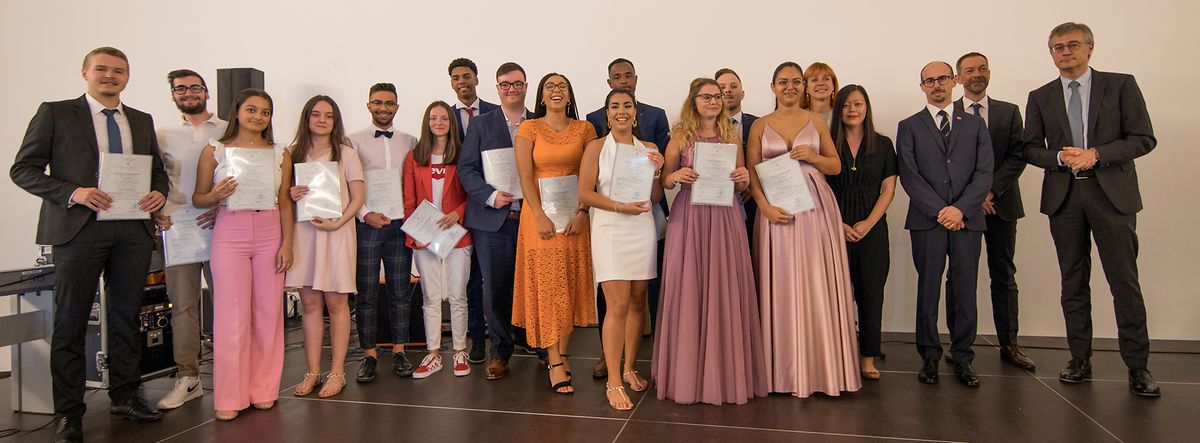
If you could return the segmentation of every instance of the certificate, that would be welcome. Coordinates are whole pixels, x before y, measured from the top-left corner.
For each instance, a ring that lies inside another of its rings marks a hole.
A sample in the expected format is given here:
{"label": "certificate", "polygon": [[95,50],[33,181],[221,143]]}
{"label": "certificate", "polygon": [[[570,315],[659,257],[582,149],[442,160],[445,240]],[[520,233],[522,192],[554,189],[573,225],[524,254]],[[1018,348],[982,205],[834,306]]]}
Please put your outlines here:
{"label": "certificate", "polygon": [[498,190],[512,194],[515,199],[522,199],[523,195],[516,166],[514,148],[488,149],[481,152],[485,181]]}
{"label": "certificate", "polygon": [[784,154],[763,162],[755,166],[756,172],[768,202],[790,214],[796,214],[814,209],[815,205],[807,181],[807,175],[802,170],[798,160],[791,159],[788,155]]}
{"label": "certificate", "polygon": [[294,164],[296,186],[308,186],[309,192],[296,203],[297,221],[308,221],[315,218],[336,219],[342,217],[342,206],[338,173],[338,162],[305,162]]}
{"label": "certificate", "polygon": [[622,203],[649,201],[651,197],[655,168],[647,156],[648,150],[643,147],[621,144],[616,144],[616,150],[611,180],[609,198],[617,202]]}
{"label": "certificate", "polygon": [[539,179],[538,184],[542,210],[554,223],[556,232],[561,233],[565,232],[567,226],[578,211],[579,207],[578,190],[578,176],[574,175]]}
{"label": "certificate", "polygon": [[182,206],[172,214],[172,227],[162,233],[164,248],[164,265],[168,267],[187,264],[210,261],[212,229],[204,229],[197,225],[196,218],[208,211],[188,206]]}
{"label": "certificate", "polygon": [[375,212],[394,220],[403,219],[404,215],[402,186],[399,169],[394,168],[388,169],[378,169],[365,171],[366,179],[366,207],[368,212]]}
{"label": "certificate", "polygon": [[728,177],[736,167],[736,161],[739,150],[736,145],[723,143],[707,143],[699,142],[695,143],[694,164],[693,168],[700,177],[691,186],[691,203],[695,205],[732,206],[734,202],[734,182]]}
{"label": "certificate", "polygon": [[228,210],[266,210],[273,209],[277,206],[278,191],[275,179],[275,171],[277,167],[274,149],[252,148],[225,148],[225,154],[228,165],[226,171],[227,177],[232,177],[237,181],[237,186],[233,194],[226,198],[225,202]]}
{"label": "certificate", "polygon": [[418,243],[425,244],[428,249],[443,259],[449,255],[458,243],[467,233],[466,229],[457,223],[444,230],[437,225],[438,221],[446,215],[427,200],[423,200],[400,228]]}
{"label": "certificate", "polygon": [[112,199],[111,208],[97,213],[97,221],[116,220],[129,220],[150,219],[150,214],[140,209],[138,203],[150,191],[152,158],[148,155],[100,153],[100,168],[98,188]]}

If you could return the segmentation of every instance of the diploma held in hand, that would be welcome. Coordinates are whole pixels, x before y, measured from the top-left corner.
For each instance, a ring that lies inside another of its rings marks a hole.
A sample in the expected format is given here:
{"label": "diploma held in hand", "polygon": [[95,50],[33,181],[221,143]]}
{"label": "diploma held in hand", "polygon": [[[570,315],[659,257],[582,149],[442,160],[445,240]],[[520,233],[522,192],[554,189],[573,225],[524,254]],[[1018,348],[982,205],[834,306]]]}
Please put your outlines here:
{"label": "diploma held in hand", "polygon": [[643,147],[621,144],[617,144],[614,162],[610,194],[609,198],[616,202],[623,203],[649,201],[651,197],[655,168],[647,156],[648,150]]}
{"label": "diploma held in hand", "polygon": [[467,233],[466,229],[457,223],[444,230],[438,226],[438,221],[446,215],[430,202],[424,199],[405,221],[401,227],[404,232],[413,238],[417,243],[426,244],[428,249],[436,254],[440,258],[446,258],[449,254]]}
{"label": "diploma held in hand", "polygon": [[273,149],[249,148],[225,148],[225,155],[228,162],[227,177],[233,177],[237,184],[237,188],[225,201],[227,208],[234,211],[241,210],[267,210],[275,208],[277,204],[278,192],[275,181],[275,154]]}
{"label": "diploma held in hand", "polygon": [[197,225],[196,218],[208,211],[188,206],[182,206],[172,214],[172,227],[162,233],[164,246],[164,265],[168,267],[187,264],[205,262],[210,261],[212,229],[204,229]]}
{"label": "diploma held in hand", "polygon": [[485,181],[498,190],[512,194],[515,199],[522,199],[523,195],[516,166],[514,148],[488,149],[481,152]]}
{"label": "diploma held in hand", "polygon": [[792,215],[815,209],[815,204],[807,184],[807,175],[803,172],[798,160],[793,160],[787,155],[780,155],[755,166],[764,193],[769,203]]}
{"label": "diploma held in hand", "polygon": [[539,179],[538,184],[542,210],[554,223],[556,232],[561,233],[565,232],[568,225],[579,209],[578,188],[578,176],[574,175]]}
{"label": "diploma held in hand", "polygon": [[102,153],[100,158],[99,189],[112,197],[112,204],[109,209],[97,213],[97,221],[150,219],[150,214],[141,210],[138,203],[150,191],[152,158],[148,155]]}
{"label": "diploma held in hand", "polygon": [[726,206],[732,206],[734,202],[734,183],[729,177],[735,168],[739,149],[736,145],[724,143],[711,143],[697,142],[695,146],[695,160],[693,168],[700,177],[691,186],[691,203],[697,205]]}
{"label": "diploma held in hand", "polygon": [[366,207],[368,212],[375,212],[394,220],[404,219],[402,195],[403,197],[402,187],[399,169],[392,168],[390,169],[379,169],[365,171],[367,188]]}
{"label": "diploma held in hand", "polygon": [[334,162],[306,162],[295,164],[295,184],[309,187],[309,192],[297,202],[297,221],[308,221],[318,217],[329,219],[336,219],[342,216],[342,206],[338,176],[338,164]]}

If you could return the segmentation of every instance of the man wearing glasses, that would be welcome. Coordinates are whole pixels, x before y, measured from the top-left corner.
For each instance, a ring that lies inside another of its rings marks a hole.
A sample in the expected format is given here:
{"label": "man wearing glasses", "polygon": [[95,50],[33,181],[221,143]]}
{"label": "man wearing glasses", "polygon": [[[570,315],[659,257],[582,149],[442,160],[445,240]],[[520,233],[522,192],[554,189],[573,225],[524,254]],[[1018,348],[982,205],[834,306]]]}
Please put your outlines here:
{"label": "man wearing glasses", "polygon": [[972,365],[974,354],[971,347],[976,337],[976,285],[982,233],[987,227],[983,209],[984,200],[992,184],[994,158],[988,129],[981,118],[954,108],[951,96],[954,87],[953,70],[947,62],[933,61],[922,68],[919,85],[927,98],[927,105],[917,113],[899,123],[896,144],[899,159],[900,179],[910,199],[905,228],[910,231],[914,263],[918,274],[916,329],[917,349],[924,362],[917,379],[926,384],[938,383],[938,364],[943,352],[939,339],[937,321],[943,272],[948,258],[947,292],[948,306],[954,306],[947,313],[951,326],[951,359],[961,383],[969,387],[977,387],[981,383]]}
{"label": "man wearing glasses", "polygon": [[[381,318],[388,323],[391,334],[394,374],[403,377],[410,376],[416,369],[404,354],[405,343],[409,341],[410,323],[412,250],[405,246],[405,235],[401,229],[403,214],[402,208],[372,207],[373,198],[359,210],[356,226],[357,245],[356,294],[356,324],[360,345],[364,352],[356,377],[357,383],[369,383],[375,379],[378,356],[377,345],[377,323]],[[402,183],[404,160],[417,142],[416,137],[393,128],[393,121],[398,108],[396,87],[390,83],[377,83],[370,88],[367,109],[371,113],[372,125],[349,136],[357,149],[370,188],[386,189],[385,180],[398,184]],[[386,312],[381,316],[377,305],[381,262],[384,270],[386,297]],[[403,194],[398,194],[381,200],[399,202]]]}
{"label": "man wearing glasses", "polygon": [[1134,160],[1150,152],[1156,145],[1145,101],[1132,75],[1096,71],[1088,67],[1095,40],[1092,31],[1085,24],[1066,22],[1052,29],[1048,41],[1049,52],[1061,76],[1030,93],[1026,110],[1025,151],[1029,164],[1045,169],[1040,211],[1048,216],[1061,272],[1061,299],[1072,358],[1060,375],[1061,382],[1082,383],[1091,377],[1091,248],[1093,237],[1113,296],[1121,357],[1128,368],[1130,391],[1139,396],[1159,397],[1160,389],[1147,369],[1149,351],[1146,312],[1137,272],[1138,242],[1136,232],[1136,215],[1142,208]]}
{"label": "man wearing glasses", "polygon": [[525,72],[521,66],[509,61],[498,68],[496,77],[498,94],[501,102],[500,109],[479,115],[468,129],[459,160],[459,175],[469,199],[464,225],[471,230],[483,282],[483,308],[492,341],[490,353],[491,359],[485,371],[486,380],[496,380],[505,377],[514,346],[514,332],[520,337],[524,334],[511,325],[513,298],[513,283],[517,239],[522,201],[509,192],[502,191],[487,183],[483,167],[483,152],[513,147],[517,129],[524,120],[533,116],[524,106],[528,85]]}
{"label": "man wearing glasses", "polygon": [[[182,115],[174,123],[158,127],[157,135],[163,163],[169,177],[171,185],[166,204],[154,221],[162,231],[170,230],[174,223],[193,223],[210,230],[215,223],[217,209],[200,212],[191,205],[191,196],[195,188],[198,159],[203,148],[213,140],[220,139],[228,124],[207,110],[209,95],[205,80],[196,71],[180,69],[169,72],[167,76],[173,101]],[[203,396],[204,390],[200,380],[198,363],[201,347],[200,303],[202,273],[212,288],[211,270],[207,263],[192,263],[166,267],[165,274],[168,293],[172,305],[173,357],[178,369],[174,388],[156,404],[159,409],[166,410],[178,408],[186,402]],[[172,217],[175,213],[190,215],[185,217]]]}

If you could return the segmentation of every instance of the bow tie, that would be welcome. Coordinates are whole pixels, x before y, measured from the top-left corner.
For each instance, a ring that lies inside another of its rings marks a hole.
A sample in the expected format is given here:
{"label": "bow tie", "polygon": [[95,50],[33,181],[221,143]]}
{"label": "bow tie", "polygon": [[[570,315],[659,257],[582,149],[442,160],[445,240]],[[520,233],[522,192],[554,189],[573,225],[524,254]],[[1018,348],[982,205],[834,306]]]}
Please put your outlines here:
{"label": "bow tie", "polygon": [[374,136],[376,138],[383,136],[389,138],[389,139],[393,136],[393,132],[391,131],[376,130]]}

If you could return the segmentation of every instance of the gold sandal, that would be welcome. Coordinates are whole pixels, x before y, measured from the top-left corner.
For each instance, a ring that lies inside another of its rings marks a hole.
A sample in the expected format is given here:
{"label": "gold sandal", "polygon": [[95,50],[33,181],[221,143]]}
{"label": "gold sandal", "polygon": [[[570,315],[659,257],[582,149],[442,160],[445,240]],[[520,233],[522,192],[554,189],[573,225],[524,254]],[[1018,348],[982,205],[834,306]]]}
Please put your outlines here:
{"label": "gold sandal", "polygon": [[[634,370],[630,371],[627,371],[622,374],[622,380],[629,384],[631,389],[635,392],[641,392],[645,391],[648,387],[648,383],[643,379],[638,376],[638,371]],[[636,387],[633,382],[630,382],[627,377],[631,375],[633,376],[635,381],[637,381],[641,388]]]}
{"label": "gold sandal", "polygon": [[230,421],[235,419],[239,415],[239,411],[226,411],[217,410],[215,413],[215,419],[222,421]]}
{"label": "gold sandal", "polygon": [[[318,394],[318,398],[328,398],[340,394],[346,385],[344,373],[336,374],[331,372],[327,377],[324,385],[322,389]],[[334,391],[327,394],[325,390],[329,387],[331,382],[338,379],[339,383],[337,389]]]}
{"label": "gold sandal", "polygon": [[[615,410],[622,411],[626,411],[632,409],[633,405],[627,394],[625,393],[625,389],[624,385],[613,387],[606,387],[606,397],[608,397],[609,405]],[[629,406],[625,407],[619,407],[614,404],[613,400],[608,396],[613,392],[619,392],[624,399],[629,402]]]}
{"label": "gold sandal", "polygon": [[[303,397],[309,395],[321,381],[321,373],[306,372],[303,379],[295,388],[294,395],[298,397]],[[307,383],[311,379],[315,380],[311,383]]]}

